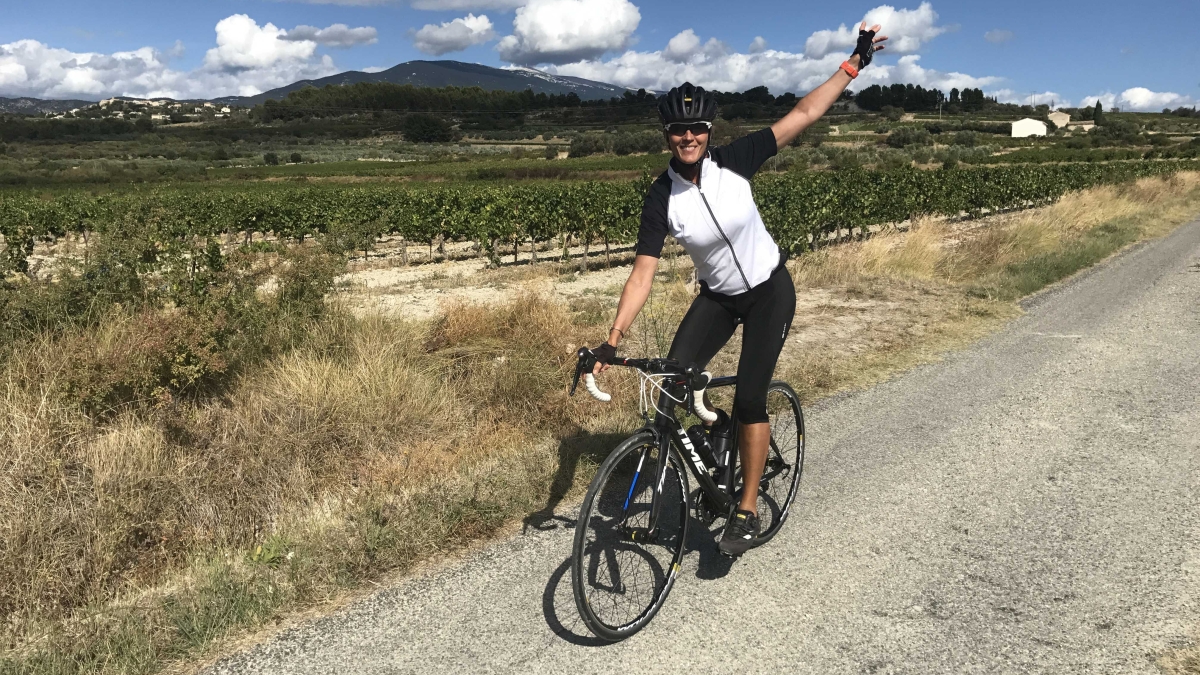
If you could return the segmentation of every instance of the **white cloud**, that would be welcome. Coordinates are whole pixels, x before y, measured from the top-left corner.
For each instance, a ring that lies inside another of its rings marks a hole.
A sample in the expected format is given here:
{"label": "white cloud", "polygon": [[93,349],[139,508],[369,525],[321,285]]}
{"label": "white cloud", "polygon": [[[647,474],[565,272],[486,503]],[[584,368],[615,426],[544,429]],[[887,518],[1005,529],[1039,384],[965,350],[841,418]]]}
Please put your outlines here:
{"label": "white cloud", "polygon": [[1081,102],[1081,106],[1094,106],[1097,101],[1101,102],[1105,110],[1110,110],[1115,107],[1126,111],[1159,111],[1166,108],[1188,107],[1196,105],[1200,102],[1188,96],[1172,92],[1155,92],[1143,87],[1134,87],[1123,91],[1119,95],[1110,92],[1084,97]]}
{"label": "white cloud", "polygon": [[311,41],[325,46],[339,48],[346,48],[361,45],[378,43],[378,33],[374,27],[351,28],[344,24],[338,23],[323,29],[305,25],[298,26],[287,33],[282,39],[290,41]]}
{"label": "white cloud", "polygon": [[1119,98],[1121,110],[1156,111],[1166,108],[1176,108],[1182,106],[1190,106],[1195,105],[1196,101],[1190,97],[1172,92],[1155,92],[1143,87],[1133,87],[1122,92]]}
{"label": "white cloud", "polygon": [[492,21],[485,15],[468,14],[467,16],[437,25],[429,24],[411,34],[416,48],[423,52],[434,55],[440,55],[450,52],[461,51],[471,46],[492,40],[495,36]]}
{"label": "white cloud", "polygon": [[984,36],[985,40],[994,44],[1000,44],[1012,40],[1014,36],[1013,31],[1002,29],[994,29],[985,33]]}
{"label": "white cloud", "polygon": [[680,62],[686,62],[698,49],[701,43],[700,38],[695,34],[694,30],[689,28],[679,33],[671,39],[663,53],[665,57],[673,61]]}
{"label": "white cloud", "polygon": [[[889,5],[881,5],[867,12],[863,19],[870,26],[877,24],[882,26],[884,34],[888,36],[887,51],[902,54],[909,54],[917,51],[925,43],[951,29],[945,26],[937,26],[938,16],[929,2],[922,2],[916,10],[896,9]],[[822,30],[814,33],[806,40],[805,53],[809,58],[819,58],[834,52],[850,51],[857,43],[859,22],[850,25],[842,24],[837,30]]]}
{"label": "white cloud", "polygon": [[313,41],[287,41],[286,32],[270,23],[260,27],[251,17],[238,13],[224,19],[216,24],[217,46],[206,53],[204,64],[207,69],[233,71],[269,67],[281,62],[306,60],[314,54],[317,46]]}
{"label": "white cloud", "polygon": [[145,97],[200,98],[230,95],[252,95],[302,79],[312,79],[334,74],[337,70],[329,56],[316,54],[318,43],[310,39],[288,39],[289,33],[269,23],[261,26],[248,16],[239,14],[225,18],[216,25],[216,46],[207,51],[200,67],[191,71],[174,70],[168,62],[183,51],[180,43],[165,53],[149,47],[110,54],[75,52],[53,47],[34,40],[22,40],[0,46],[0,94],[46,98],[99,98],[117,95]]}
{"label": "white cloud", "polygon": [[756,36],[749,46],[748,48],[748,52],[753,54],[765,51],[768,45],[767,41],[761,36]]}
{"label": "white cloud", "polygon": [[115,92],[155,89],[163,79],[171,79],[173,71],[168,68],[165,55],[148,47],[133,51],[110,54],[76,53],[51,47],[35,40],[21,40],[0,46],[0,91],[7,95],[28,96],[43,98],[96,98]]}
{"label": "white cloud", "polygon": [[1116,104],[1116,95],[1110,92],[1106,92],[1102,94],[1093,96],[1087,96],[1083,98],[1080,105],[1086,107],[1093,107],[1097,101],[1101,102],[1105,110],[1111,110]]}
{"label": "white cloud", "polygon": [[871,84],[911,83],[915,85],[937,88],[947,93],[954,88],[960,89],[993,87],[1004,80],[996,76],[974,76],[957,72],[947,72],[924,68],[919,63],[920,55],[908,55],[900,58],[895,66],[873,65],[862,71],[859,79],[855,81],[855,89],[860,89]]}
{"label": "white cloud", "polygon": [[632,35],[640,23],[640,11],[628,0],[530,0],[526,5],[518,9],[513,23],[513,34],[503,38],[497,46],[501,58],[517,65],[532,65],[546,63],[562,64],[597,58],[608,52],[624,49],[631,44]]}
{"label": "white cloud", "polygon": [[[809,91],[825,81],[835,72],[845,54],[831,54],[815,59],[800,54],[767,49],[759,54],[726,53],[709,55],[700,50],[689,60],[681,62],[667,55],[666,51],[646,52],[629,51],[610,60],[594,60],[546,67],[549,72],[607,82],[631,88],[643,88],[664,91],[687,80],[711,90],[740,91],[763,84],[776,94],[788,91],[800,93]],[[874,84],[910,83],[944,90],[993,87],[1001,82],[1000,77],[978,77],[956,72],[947,72],[924,68],[919,63],[920,55],[907,55],[894,65],[875,64],[864,70],[851,87],[856,90]]]}

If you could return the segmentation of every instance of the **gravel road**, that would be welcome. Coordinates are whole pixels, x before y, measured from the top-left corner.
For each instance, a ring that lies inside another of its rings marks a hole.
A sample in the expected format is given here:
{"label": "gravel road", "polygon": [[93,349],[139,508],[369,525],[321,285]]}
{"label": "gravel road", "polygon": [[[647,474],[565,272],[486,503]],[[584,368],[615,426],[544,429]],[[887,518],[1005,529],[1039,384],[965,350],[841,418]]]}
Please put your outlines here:
{"label": "gravel road", "polygon": [[572,531],[565,516],[550,529],[532,529],[463,560],[386,589],[348,608],[217,663],[210,673],[603,672],[733,672],[740,669],[796,673],[1155,672],[1154,657],[1200,628],[1200,221],[1161,241],[1140,247],[1027,303],[1028,314],[971,348],[864,392],[828,400],[808,411],[809,455],[798,507],[777,539],[732,564],[721,559],[709,539],[685,557],[683,572],[663,610],[647,630],[619,645],[598,645],[575,615],[567,570]]}

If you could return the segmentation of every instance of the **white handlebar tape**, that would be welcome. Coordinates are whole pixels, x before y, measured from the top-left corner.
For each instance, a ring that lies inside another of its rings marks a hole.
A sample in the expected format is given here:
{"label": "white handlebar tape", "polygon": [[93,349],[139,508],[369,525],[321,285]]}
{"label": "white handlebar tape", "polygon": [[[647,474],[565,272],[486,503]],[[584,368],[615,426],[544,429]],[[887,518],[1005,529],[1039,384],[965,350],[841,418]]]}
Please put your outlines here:
{"label": "white handlebar tape", "polygon": [[[711,424],[717,421],[718,417],[717,413],[707,409],[704,404],[704,395],[705,389],[701,389],[693,391],[693,406],[695,414],[703,421]],[[710,372],[706,371],[702,374],[711,381],[712,377]]]}
{"label": "white handlebar tape", "polygon": [[592,396],[599,401],[604,402],[610,402],[612,398],[611,395],[600,390],[597,385],[593,374],[589,373],[584,375],[584,381],[585,387],[590,394]]}

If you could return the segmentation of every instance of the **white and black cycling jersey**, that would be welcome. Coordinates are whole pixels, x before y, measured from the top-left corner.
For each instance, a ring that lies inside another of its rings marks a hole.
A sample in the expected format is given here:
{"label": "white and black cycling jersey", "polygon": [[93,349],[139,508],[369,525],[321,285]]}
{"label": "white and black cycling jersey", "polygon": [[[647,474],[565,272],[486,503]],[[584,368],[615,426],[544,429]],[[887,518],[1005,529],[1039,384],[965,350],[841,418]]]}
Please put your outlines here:
{"label": "white and black cycling jersey", "polygon": [[671,165],[652,185],[645,199],[636,250],[637,255],[660,257],[666,235],[672,234],[694,261],[697,276],[711,291],[726,295],[745,293],[768,280],[781,260],[780,250],[766,229],[752,194],[750,179],[768,159],[778,152],[773,130],[767,128],[723,146],[711,149],[701,163],[699,186],[680,176]]}

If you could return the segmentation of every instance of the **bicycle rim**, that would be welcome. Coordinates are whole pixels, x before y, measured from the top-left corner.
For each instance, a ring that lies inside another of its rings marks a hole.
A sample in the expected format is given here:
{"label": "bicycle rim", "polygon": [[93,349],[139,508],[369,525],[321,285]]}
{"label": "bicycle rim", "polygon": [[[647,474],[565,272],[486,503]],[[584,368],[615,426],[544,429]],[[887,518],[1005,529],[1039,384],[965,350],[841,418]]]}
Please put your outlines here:
{"label": "bicycle rim", "polygon": [[645,626],[662,606],[677,576],[686,538],[688,511],[688,487],[684,464],[674,450],[668,451],[668,467],[663,483],[657,536],[651,539],[642,538],[649,523],[653,479],[658,450],[653,434],[639,433],[621,444],[604,462],[592,483],[582,506],[576,529],[572,560],[572,583],[576,605],[586,625],[599,638],[615,641],[629,637]]}

